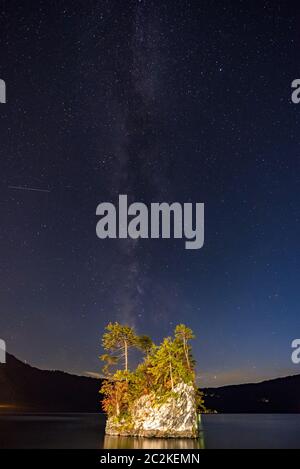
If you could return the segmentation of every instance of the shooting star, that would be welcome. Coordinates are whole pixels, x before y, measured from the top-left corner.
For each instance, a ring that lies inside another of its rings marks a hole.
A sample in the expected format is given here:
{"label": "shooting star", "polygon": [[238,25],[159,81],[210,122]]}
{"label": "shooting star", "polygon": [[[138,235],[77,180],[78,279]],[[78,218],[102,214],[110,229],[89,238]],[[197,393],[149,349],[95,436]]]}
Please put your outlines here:
{"label": "shooting star", "polygon": [[9,189],[19,190],[32,191],[37,192],[50,193],[51,191],[47,189],[34,188],[30,187],[22,186],[8,186]]}

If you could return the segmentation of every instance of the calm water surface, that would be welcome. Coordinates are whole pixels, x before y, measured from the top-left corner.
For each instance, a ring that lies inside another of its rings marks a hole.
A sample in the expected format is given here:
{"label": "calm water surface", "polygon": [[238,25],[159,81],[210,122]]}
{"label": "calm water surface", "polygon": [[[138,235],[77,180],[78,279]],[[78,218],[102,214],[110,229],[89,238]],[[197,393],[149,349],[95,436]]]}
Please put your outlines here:
{"label": "calm water surface", "polygon": [[133,448],[152,449],[191,449],[234,448],[300,448],[300,415],[208,415],[202,416],[202,427],[198,440],[172,439],[168,440],[162,439],[150,439],[115,437],[108,437],[104,435],[105,419],[104,415],[88,414],[8,415],[0,415],[0,448],[85,448],[98,449],[102,448],[111,449]]}

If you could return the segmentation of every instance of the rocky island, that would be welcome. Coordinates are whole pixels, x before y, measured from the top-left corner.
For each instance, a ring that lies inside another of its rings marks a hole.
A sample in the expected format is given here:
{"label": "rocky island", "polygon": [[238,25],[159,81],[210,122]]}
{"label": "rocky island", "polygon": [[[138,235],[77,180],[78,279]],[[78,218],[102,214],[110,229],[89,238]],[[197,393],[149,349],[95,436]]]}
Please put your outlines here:
{"label": "rocky island", "polygon": [[[189,341],[194,338],[192,331],[184,325],[178,325],[175,330],[174,337],[165,338],[159,346],[155,345],[148,336],[137,336],[133,328],[115,323],[110,323],[107,327],[101,343],[106,353],[100,357],[105,363],[103,371],[106,377],[100,390],[103,396],[102,406],[107,415],[106,434],[111,435],[157,438],[198,438],[198,412],[205,412],[205,408],[202,395],[197,388],[195,381],[195,362],[192,355]],[[128,353],[131,348],[139,349],[143,354],[143,360],[132,372],[128,369]],[[118,369],[118,365],[122,359],[123,369]]]}

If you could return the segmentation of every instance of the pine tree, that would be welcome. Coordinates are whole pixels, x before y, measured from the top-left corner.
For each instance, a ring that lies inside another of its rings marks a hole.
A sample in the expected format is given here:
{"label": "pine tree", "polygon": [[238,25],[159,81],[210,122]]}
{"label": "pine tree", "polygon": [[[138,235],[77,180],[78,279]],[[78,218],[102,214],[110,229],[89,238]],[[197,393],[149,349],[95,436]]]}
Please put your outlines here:
{"label": "pine tree", "polygon": [[117,353],[117,355],[112,357],[111,355],[103,355],[102,358],[107,361],[108,356],[112,362],[117,363],[120,359],[124,359],[124,370],[128,373],[128,357],[129,349],[137,346],[137,337],[133,328],[128,326],[123,326],[117,322],[113,323],[109,323],[106,327],[106,332],[103,336],[102,341],[102,345],[105,350],[111,353]]}
{"label": "pine tree", "polygon": [[103,383],[100,392],[103,394],[104,398],[102,401],[102,407],[104,411],[109,414],[115,414],[117,418],[128,409],[128,403],[130,400],[128,395],[129,389],[128,381],[123,379],[117,379],[117,376],[114,381],[106,380]]}
{"label": "pine tree", "polygon": [[[183,324],[178,325],[175,330],[174,338],[166,337],[159,346],[155,345],[148,336],[137,336],[133,328],[116,323],[109,323],[103,336],[102,343],[103,348],[108,352],[100,357],[106,364],[104,369],[107,379],[103,383],[101,391],[104,396],[103,403],[104,411],[122,421],[130,418],[130,410],[133,403],[142,396],[146,394],[152,395],[158,403],[163,402],[174,393],[178,384],[185,383],[194,387],[198,407],[203,413],[205,409],[202,393],[197,390],[195,379],[195,364],[189,342],[194,336],[193,331]],[[134,371],[130,372],[128,365],[128,352],[131,347],[135,347],[144,353],[144,358]],[[124,368],[113,373],[109,371],[111,367],[116,367],[121,359],[124,363]]]}
{"label": "pine tree", "polygon": [[187,367],[190,372],[192,369],[191,362],[192,360],[190,355],[191,353],[191,348],[188,342],[190,340],[194,339],[195,337],[193,333],[193,331],[183,324],[181,324],[176,326],[175,331],[175,338],[182,342]]}
{"label": "pine tree", "polygon": [[104,354],[99,357],[101,361],[105,362],[105,364],[102,369],[102,371],[105,377],[107,377],[107,378],[112,376],[111,369],[111,367],[115,366],[118,362],[118,358],[109,354]]}
{"label": "pine tree", "polygon": [[148,336],[144,335],[137,337],[137,347],[144,353],[146,357],[148,357],[154,345],[152,339]]}
{"label": "pine tree", "polygon": [[155,349],[153,354],[149,358],[149,371],[153,376],[155,385],[157,386],[160,391],[174,389],[176,385],[181,380],[184,373],[184,369],[179,356],[180,352],[179,344],[170,337],[164,339],[160,346]]}

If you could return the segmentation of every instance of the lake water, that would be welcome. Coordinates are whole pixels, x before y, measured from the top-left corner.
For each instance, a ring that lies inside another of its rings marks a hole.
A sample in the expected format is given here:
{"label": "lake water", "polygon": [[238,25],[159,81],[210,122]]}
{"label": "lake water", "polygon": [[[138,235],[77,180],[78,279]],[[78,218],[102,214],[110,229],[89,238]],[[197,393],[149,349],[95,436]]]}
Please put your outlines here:
{"label": "lake water", "polygon": [[300,448],[300,415],[202,415],[202,425],[199,440],[171,439],[152,439],[113,437],[108,437],[104,435],[105,419],[104,415],[89,414],[8,415],[4,413],[0,418],[0,448],[64,448],[69,449],[82,448],[101,449],[99,448],[114,449],[192,449],[235,448]]}

